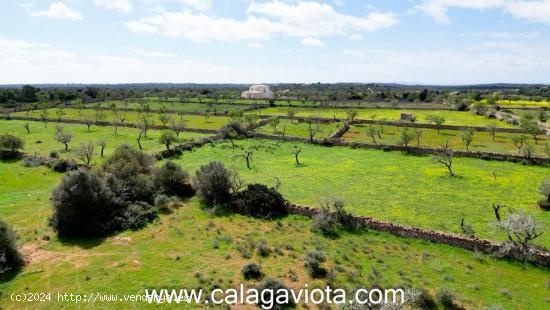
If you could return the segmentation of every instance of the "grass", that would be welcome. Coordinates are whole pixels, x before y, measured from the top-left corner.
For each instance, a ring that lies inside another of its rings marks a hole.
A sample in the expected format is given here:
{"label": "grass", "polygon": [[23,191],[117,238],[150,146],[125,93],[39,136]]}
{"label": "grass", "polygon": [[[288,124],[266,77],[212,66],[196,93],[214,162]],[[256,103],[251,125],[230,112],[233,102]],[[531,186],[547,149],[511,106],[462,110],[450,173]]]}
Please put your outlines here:
{"label": "grass", "polygon": [[[376,109],[357,109],[358,114],[357,119],[371,119],[391,121],[399,121],[401,113],[411,113],[415,115],[418,123],[429,123],[427,119],[428,115],[443,116],[446,120],[445,124],[448,125],[486,126],[495,123],[494,120],[468,112],[437,110],[420,110]],[[289,110],[296,112],[295,116],[306,117],[314,116],[328,118],[335,118],[346,119],[346,113],[351,109],[323,108],[294,108],[272,107],[257,110],[264,115],[287,115]],[[495,122],[498,127],[513,127],[515,126],[502,122]]]}
{"label": "grass", "polygon": [[[308,123],[294,121],[285,119],[281,119],[279,124],[275,130],[272,126],[268,124],[257,129],[257,131],[262,133],[269,134],[281,135],[299,137],[306,138],[310,138],[310,131]],[[315,131],[315,128],[318,128],[314,137],[316,139],[321,139],[326,138],[330,136],[338,131],[342,125],[340,122],[336,123],[312,125],[313,130]]]}
{"label": "grass", "polygon": [[[536,204],[539,199],[538,188],[544,178],[549,176],[547,167],[525,166],[508,162],[486,161],[469,158],[455,158],[453,165],[457,177],[449,177],[444,167],[431,164],[429,157],[408,155],[396,152],[321,146],[249,139],[237,141],[237,148],[232,148],[228,142],[217,143],[213,146],[206,146],[184,154],[177,161],[189,171],[195,171],[199,166],[214,160],[221,161],[236,168],[247,181],[274,185],[277,178],[281,183],[281,192],[292,202],[313,206],[317,206],[321,197],[334,195],[344,199],[349,210],[354,213],[403,224],[444,231],[460,232],[460,222],[463,215],[467,224],[471,224],[479,237],[504,241],[504,234],[490,225],[494,218],[491,203],[500,203],[534,215],[541,222],[550,228],[550,213],[542,211]],[[247,169],[244,159],[240,156],[242,149],[253,147],[258,147],[253,156],[252,169]],[[305,166],[297,167],[292,152],[295,145],[302,145],[300,160]],[[543,234],[536,242],[550,248],[550,234]]]}
{"label": "grass", "polygon": [[[496,133],[494,142],[489,132],[475,132],[473,141],[469,148],[470,150],[475,151],[497,152],[502,153],[518,154],[518,150],[511,141],[511,137],[516,134],[502,133]],[[441,130],[439,134],[435,129],[418,129],[422,132],[420,140],[420,146],[425,147],[440,147],[445,145],[447,141],[450,148],[458,150],[466,150],[466,149],[461,137],[461,131],[453,130]],[[389,126],[378,126],[374,125],[381,133],[381,140],[376,136],[376,143],[387,144],[400,144],[400,134],[403,127]],[[366,134],[366,129],[369,125],[360,124],[352,126],[348,132],[341,138],[347,141],[363,143],[373,143],[372,138]],[[528,140],[535,148],[535,154],[542,156],[548,156],[545,152],[545,144],[550,144],[550,136],[540,135],[536,144],[530,135]],[[417,141],[414,140],[408,145],[417,146]],[[413,133],[413,128],[409,128],[409,132]]]}
{"label": "grass", "polygon": [[534,100],[512,100],[502,99],[504,100],[499,100],[498,103],[501,107],[505,108],[522,107],[550,107],[550,102],[546,100],[542,100],[538,101]]}
{"label": "grass", "polygon": [[[48,156],[50,151],[57,151],[62,158],[72,158],[76,160],[77,156],[75,150],[80,143],[89,141],[96,142],[101,139],[105,140],[107,144],[105,151],[105,155],[110,155],[119,144],[128,144],[138,148],[136,140],[140,131],[139,129],[122,127],[118,128],[118,135],[114,136],[114,127],[106,126],[92,126],[89,132],[85,125],[75,124],[60,124],[65,132],[69,132],[73,134],[73,139],[69,145],[69,152],[64,151],[64,145],[55,141],[54,137],[56,130],[57,123],[49,123],[46,128],[41,122],[10,121],[0,120],[0,133],[9,133],[23,139],[25,143],[23,151],[29,154],[36,154],[44,156]],[[157,130],[149,130],[147,138],[143,138],[141,142],[144,152],[152,153],[165,149],[165,145],[158,143],[161,131]],[[180,134],[180,141],[185,141],[191,139],[197,139],[208,136],[204,134],[184,132]],[[30,134],[28,134],[23,126],[25,123],[29,123]],[[96,147],[96,161],[101,160],[97,157],[99,152],[99,147]]]}
{"label": "grass", "polygon": [[[232,111],[240,111],[245,109],[248,107],[243,105],[220,104],[210,103],[212,104],[193,102],[182,102],[171,100],[166,102],[162,100],[148,98],[150,99],[145,99],[144,103],[148,104],[151,110],[159,110],[163,108],[170,110],[185,112],[201,112],[203,113],[207,111],[214,113],[228,113]],[[142,102],[130,101],[127,102],[123,101],[109,101],[100,103],[100,106],[106,108],[110,108],[113,103],[118,108],[135,109],[139,109],[143,107]],[[95,107],[97,103],[87,105],[90,107]]]}
{"label": "grass", "polygon": [[[29,262],[20,273],[10,280],[0,282],[0,307],[8,309],[27,307],[47,309],[79,308],[83,305],[57,302],[57,293],[76,292],[83,294],[94,292],[109,294],[142,294],[145,288],[175,287],[202,287],[209,290],[216,285],[223,288],[255,285],[255,281],[245,281],[239,271],[247,262],[260,262],[266,275],[282,279],[288,286],[299,289],[308,282],[310,288],[326,286],[325,279],[310,279],[303,266],[303,257],[309,250],[320,249],[326,253],[328,259],[323,267],[334,271],[334,283],[337,287],[352,288],[358,285],[369,287],[376,285],[392,288],[401,285],[426,288],[432,292],[446,286],[454,291],[461,304],[478,309],[484,306],[497,305],[507,308],[545,309],[547,302],[543,297],[547,293],[548,270],[495,259],[456,248],[374,232],[353,234],[343,233],[336,239],[327,239],[310,231],[310,221],[304,218],[292,216],[276,222],[265,221],[234,215],[214,217],[204,211],[196,199],[190,201],[170,215],[162,215],[158,220],[139,231],[129,231],[101,240],[59,240],[47,224],[51,209],[48,200],[50,191],[62,176],[42,168],[25,168],[17,163],[0,163],[0,217],[15,227]],[[54,301],[47,303],[14,304],[8,297],[15,292],[50,292]],[[270,256],[260,258],[249,245],[264,239],[273,251]],[[149,308],[147,304],[118,304],[133,309]],[[252,258],[244,258],[238,250],[239,245],[251,252]],[[93,307],[111,307],[110,303],[96,303]],[[511,298],[502,298],[503,290]]]}
{"label": "grass", "polygon": [[[184,121],[187,128],[202,129],[218,130],[230,120],[230,117],[220,116],[210,116],[207,120],[204,116],[198,115],[178,115],[166,114],[166,116],[176,118],[183,118]],[[55,119],[58,119],[57,111],[62,110],[65,114],[61,116],[61,119],[72,119],[81,120],[87,118],[96,119],[97,112],[95,110],[85,109],[81,110],[69,108],[59,109],[56,108],[52,109],[48,109],[48,117]],[[139,124],[141,115],[137,112],[118,112],[117,116],[110,111],[100,111],[101,115],[103,115],[105,121],[115,122],[119,117],[124,116],[125,120],[125,123],[132,123]],[[162,125],[160,118],[161,114],[155,113],[144,114],[149,120],[152,125]],[[30,116],[40,118],[41,116],[41,110],[35,110],[28,112],[21,112],[13,113],[14,116]],[[166,124],[169,125],[170,121]]]}

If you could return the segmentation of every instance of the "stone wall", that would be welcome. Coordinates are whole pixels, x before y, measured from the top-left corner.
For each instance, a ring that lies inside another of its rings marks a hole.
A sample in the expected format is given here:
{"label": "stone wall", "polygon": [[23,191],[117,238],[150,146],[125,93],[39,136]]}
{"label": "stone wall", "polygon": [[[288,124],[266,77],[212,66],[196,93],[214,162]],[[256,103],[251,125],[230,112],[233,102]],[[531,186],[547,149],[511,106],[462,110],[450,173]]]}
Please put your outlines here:
{"label": "stone wall", "polygon": [[[479,251],[484,253],[491,254],[498,252],[502,247],[501,243],[496,243],[492,241],[483,239],[450,233],[446,233],[429,230],[377,220],[370,217],[353,216],[357,223],[366,228],[389,233],[401,237],[418,239],[440,244],[445,244],[473,251]],[[312,218],[319,212],[318,209],[293,204],[288,202],[287,207],[290,214],[300,215]],[[550,253],[548,252],[532,248],[529,254],[534,258],[533,263],[546,267],[550,267]]]}

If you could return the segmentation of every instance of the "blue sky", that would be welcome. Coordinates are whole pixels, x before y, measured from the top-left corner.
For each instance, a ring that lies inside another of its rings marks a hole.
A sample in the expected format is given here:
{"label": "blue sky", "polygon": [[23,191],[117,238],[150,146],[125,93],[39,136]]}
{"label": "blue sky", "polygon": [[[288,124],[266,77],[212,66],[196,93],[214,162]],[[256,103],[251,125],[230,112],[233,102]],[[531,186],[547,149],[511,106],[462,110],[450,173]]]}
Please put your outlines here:
{"label": "blue sky", "polygon": [[401,1],[285,0],[41,0],[31,1],[5,0],[0,2],[0,83],[116,83],[149,82],[238,83],[269,82],[384,82],[450,84],[466,84],[499,82],[550,83],[550,0],[405,0]]}

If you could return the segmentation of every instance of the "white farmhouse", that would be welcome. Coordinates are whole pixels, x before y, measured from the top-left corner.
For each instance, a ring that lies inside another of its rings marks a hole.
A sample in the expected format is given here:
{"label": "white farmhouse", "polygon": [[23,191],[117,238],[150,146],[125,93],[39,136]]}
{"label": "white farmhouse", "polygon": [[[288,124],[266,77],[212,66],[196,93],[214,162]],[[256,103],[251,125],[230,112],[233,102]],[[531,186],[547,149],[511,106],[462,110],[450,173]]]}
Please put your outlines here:
{"label": "white farmhouse", "polygon": [[273,96],[273,92],[271,92],[269,86],[265,85],[253,85],[248,89],[250,90],[242,92],[242,98],[249,99],[271,99]]}

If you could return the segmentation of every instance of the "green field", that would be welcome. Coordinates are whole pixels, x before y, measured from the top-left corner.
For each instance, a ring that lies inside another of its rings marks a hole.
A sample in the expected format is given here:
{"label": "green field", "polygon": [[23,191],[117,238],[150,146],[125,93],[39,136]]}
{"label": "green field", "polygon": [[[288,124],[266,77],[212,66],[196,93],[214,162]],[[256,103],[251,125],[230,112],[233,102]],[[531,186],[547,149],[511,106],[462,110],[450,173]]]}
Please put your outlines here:
{"label": "green field", "polygon": [[232,111],[241,111],[248,108],[246,105],[223,104],[188,102],[181,102],[173,100],[167,102],[158,100],[146,100],[142,102],[132,101],[107,101],[105,102],[88,104],[87,107],[95,108],[99,104],[100,107],[111,109],[113,103],[117,108],[132,109],[143,109],[145,103],[148,105],[150,110],[159,110],[161,109],[185,112],[199,112],[203,113],[208,111],[212,113],[228,113]]}
{"label": "green field", "polygon": [[[337,196],[343,198],[350,210],[357,214],[414,226],[444,231],[459,232],[461,216],[471,225],[479,236],[496,240],[504,240],[504,235],[494,229],[490,223],[494,220],[491,203],[499,203],[533,214],[550,228],[550,213],[541,211],[536,202],[541,198],[537,193],[538,187],[549,172],[547,167],[527,166],[507,162],[489,161],[467,158],[455,158],[453,166],[458,177],[449,177],[445,168],[431,164],[429,157],[407,155],[396,152],[310,145],[248,139],[235,142],[238,147],[232,148],[229,142],[220,143],[213,147],[204,147],[185,154],[177,162],[191,171],[212,160],[219,160],[237,168],[247,180],[274,185],[276,177],[281,183],[280,191],[291,201],[316,207],[323,196]],[[250,171],[246,167],[241,148],[261,148],[255,151]],[[292,151],[295,145],[302,145],[300,161],[305,165],[297,168]],[[550,247],[550,234],[543,234],[537,243]]]}
{"label": "green field", "polygon": [[[502,133],[497,131],[494,142],[492,136],[487,132],[475,132],[473,141],[469,148],[470,150],[475,151],[497,152],[502,153],[518,154],[518,150],[511,141],[511,137],[518,134]],[[420,147],[440,147],[444,145],[448,142],[449,147],[456,150],[466,150],[461,135],[461,131],[453,130],[441,130],[439,134],[436,129],[424,129],[418,128],[421,132]],[[376,143],[386,144],[399,145],[401,133],[403,127],[389,126],[381,126],[373,125],[380,133],[381,139],[376,136]],[[342,139],[350,142],[369,143],[373,143],[372,138],[367,135],[367,129],[370,125],[361,124],[351,126],[350,130],[343,135]],[[548,156],[545,151],[545,145],[550,143],[550,136],[539,135],[537,143],[529,135],[529,142],[534,146],[535,154],[542,156]],[[414,146],[418,146],[415,138],[409,145]],[[415,128],[409,128],[411,134]]]}
{"label": "green field", "polygon": [[544,107],[549,108],[550,106],[550,102],[545,100],[535,101],[537,100],[510,100],[502,99],[504,100],[499,100],[498,103],[501,107],[505,108],[512,107],[510,108],[517,107]]}
{"label": "green field", "polygon": [[326,124],[312,124],[311,131],[309,126],[306,122],[301,122],[285,119],[281,119],[279,125],[275,128],[268,124],[261,127],[257,129],[258,132],[267,134],[271,134],[306,138],[310,139],[310,132],[315,132],[314,139],[323,139],[328,137],[332,135],[338,131],[341,127],[342,123],[338,122]]}
{"label": "green field", "polygon": [[[357,119],[372,119],[390,121],[400,121],[400,113],[413,113],[417,118],[417,123],[428,123],[427,118],[428,115],[441,116],[445,118],[445,125],[451,125],[474,126],[486,126],[495,122],[495,120],[467,112],[436,110],[409,110],[387,109],[357,109],[358,114]],[[308,117],[313,116],[327,118],[336,118],[345,119],[349,110],[351,109],[324,108],[293,108],[274,107],[261,109],[258,112],[264,115],[287,115],[289,110],[294,111],[296,116],[303,117]],[[499,127],[515,127],[506,123],[497,121],[496,124]]]}
{"label": "green field", "polygon": [[[142,294],[145,287],[202,287],[209,290],[215,286],[232,287],[241,282],[250,287],[257,282],[244,280],[239,270],[248,262],[260,262],[265,275],[281,279],[290,287],[299,289],[307,282],[311,288],[326,286],[325,280],[312,279],[305,273],[303,257],[309,250],[318,249],[324,251],[329,259],[323,265],[334,272],[333,285],[351,289],[357,285],[391,287],[402,285],[425,288],[434,293],[443,286],[452,289],[462,304],[475,309],[495,305],[507,308],[544,309],[548,301],[543,298],[547,292],[548,270],[495,259],[457,248],[373,232],[354,234],[343,233],[339,239],[327,239],[310,231],[310,221],[300,217],[292,216],[276,222],[258,220],[235,215],[217,217],[208,215],[194,198],[170,215],[161,215],[160,219],[137,232],[128,231],[102,240],[59,240],[46,222],[51,210],[49,199],[50,191],[62,176],[42,168],[25,168],[17,163],[0,163],[0,217],[16,228],[29,262],[19,274],[7,282],[0,282],[0,307],[8,309],[26,307],[36,309],[82,308],[83,304],[63,303],[57,302],[57,292],[117,294]],[[11,293],[50,292],[54,301],[47,303],[14,304],[9,300]],[[249,245],[265,239],[272,252],[268,257],[259,257]],[[252,258],[244,258],[238,247],[247,248],[252,254]],[[124,304],[125,308],[142,309],[148,304]],[[112,307],[111,303],[98,303],[84,307]],[[188,158],[188,167],[194,158]]]}
{"label": "green field", "polygon": [[[169,118],[171,117],[176,119],[181,118],[185,121],[185,126],[188,128],[217,130],[227,123],[230,119],[229,117],[221,116],[210,116],[207,120],[205,116],[197,115],[183,115],[165,114],[165,116]],[[155,113],[124,112],[119,111],[116,115],[110,111],[101,111],[100,113],[103,117],[103,121],[116,122],[122,115],[125,119],[125,123],[130,123],[139,124],[140,117],[146,116],[151,125],[162,125],[160,118],[161,114]],[[98,120],[96,111],[91,109],[81,109],[83,110],[68,108],[61,109],[54,108],[48,109],[47,114],[49,118],[57,119],[59,117],[62,119],[69,119],[82,120],[88,118],[94,120]],[[40,118],[42,114],[42,110],[35,110],[27,112],[21,112],[13,113],[14,116],[30,116]],[[60,110],[64,111],[64,115],[58,116],[56,112]],[[167,125],[171,124],[168,120]]]}
{"label": "green field", "polygon": [[[37,154],[43,156],[48,156],[51,151],[57,151],[61,158],[71,158],[77,160],[77,156],[75,150],[81,142],[86,142],[90,141],[96,143],[101,139],[105,140],[107,144],[104,155],[110,155],[117,145],[127,144],[138,148],[137,139],[140,129],[122,127],[118,128],[118,134],[114,135],[115,127],[105,126],[92,126],[89,132],[85,125],[69,124],[60,124],[63,128],[64,132],[69,132],[73,134],[73,138],[69,145],[69,149],[66,153],[64,145],[55,141],[54,137],[56,130],[58,124],[50,123],[45,128],[43,123],[37,122],[13,121],[0,120],[0,133],[8,133],[17,136],[23,139],[25,143],[24,152],[31,155]],[[152,153],[166,148],[158,142],[161,131],[157,130],[149,130],[146,138],[142,138],[141,142],[144,152]],[[187,132],[184,132],[179,135],[181,143],[192,139],[195,140],[208,136],[204,134]],[[26,123],[29,123],[30,134],[27,134],[26,129],[22,126]],[[96,161],[100,160],[99,155],[99,146],[96,146]]]}

